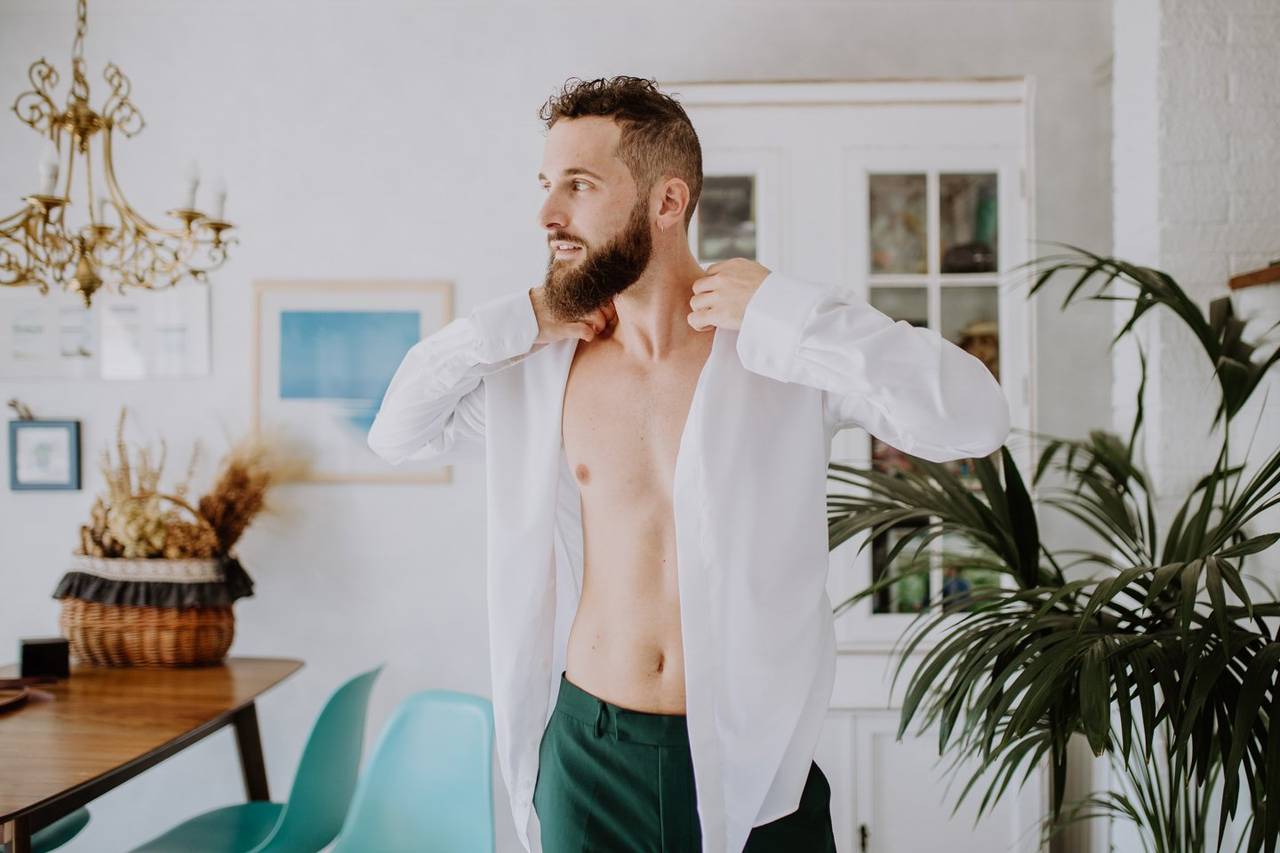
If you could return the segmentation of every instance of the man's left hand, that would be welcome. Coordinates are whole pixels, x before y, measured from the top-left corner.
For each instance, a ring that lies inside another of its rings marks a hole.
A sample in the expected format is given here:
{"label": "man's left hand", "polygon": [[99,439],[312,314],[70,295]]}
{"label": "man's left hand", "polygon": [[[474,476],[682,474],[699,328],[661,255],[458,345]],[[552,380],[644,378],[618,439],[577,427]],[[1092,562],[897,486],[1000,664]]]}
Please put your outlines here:
{"label": "man's left hand", "polygon": [[702,330],[710,326],[736,330],[740,328],[748,302],[771,271],[757,262],[746,258],[734,258],[710,264],[706,269],[707,275],[695,280],[692,287],[693,294],[689,304],[693,310],[686,319],[694,329]]}

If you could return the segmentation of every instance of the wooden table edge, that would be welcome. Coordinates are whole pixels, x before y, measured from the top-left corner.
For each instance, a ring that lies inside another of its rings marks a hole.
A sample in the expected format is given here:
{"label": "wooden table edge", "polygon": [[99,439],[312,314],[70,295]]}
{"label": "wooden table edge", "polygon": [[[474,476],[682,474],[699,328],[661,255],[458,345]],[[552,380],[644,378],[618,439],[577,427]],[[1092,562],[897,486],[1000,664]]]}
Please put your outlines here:
{"label": "wooden table edge", "polygon": [[[23,823],[27,833],[33,834],[229,724],[237,723],[237,743],[247,790],[255,786],[250,781],[251,770],[247,763],[256,760],[258,773],[265,776],[256,719],[256,699],[278,685],[305,665],[304,660],[292,658],[233,656],[234,660],[293,663],[293,667],[251,698],[196,727],[163,743],[150,752],[113,769],[86,780],[67,790],[7,814],[0,815],[0,844],[13,843],[13,838],[8,837],[16,824]],[[256,756],[245,756],[246,748],[257,752]],[[259,799],[267,799],[264,783]],[[241,731],[241,726],[251,726],[252,732]],[[258,792],[248,790],[250,800]]]}

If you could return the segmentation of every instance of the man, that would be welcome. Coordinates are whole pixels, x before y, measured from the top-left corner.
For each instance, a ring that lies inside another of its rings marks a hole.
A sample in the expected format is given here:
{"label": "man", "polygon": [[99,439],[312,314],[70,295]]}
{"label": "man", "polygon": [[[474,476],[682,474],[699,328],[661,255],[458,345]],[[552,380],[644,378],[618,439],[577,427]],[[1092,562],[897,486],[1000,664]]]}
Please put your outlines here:
{"label": "man", "polygon": [[929,330],[894,321],[845,291],[786,277],[740,257],[702,269],[690,252],[687,232],[702,184],[700,145],[684,110],[647,79],[621,77],[569,83],[542,108],[548,132],[539,181],[547,194],[538,219],[547,236],[549,257],[544,284],[488,300],[412,347],[392,379],[367,441],[387,461],[487,458],[490,645],[497,749],[520,841],[531,851],[833,851],[828,782],[812,759],[833,685],[835,653],[831,603],[827,596],[826,468],[834,432],[856,424],[908,453],[938,461],[984,455],[999,449],[1009,430],[1009,410],[998,384],[980,361]]}

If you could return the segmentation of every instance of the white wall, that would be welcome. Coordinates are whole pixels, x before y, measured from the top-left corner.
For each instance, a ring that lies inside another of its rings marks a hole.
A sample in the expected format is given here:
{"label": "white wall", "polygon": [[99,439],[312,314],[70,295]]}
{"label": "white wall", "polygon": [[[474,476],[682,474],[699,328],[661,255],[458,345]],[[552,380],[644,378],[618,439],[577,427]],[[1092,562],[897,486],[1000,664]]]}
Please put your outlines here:
{"label": "white wall", "polygon": [[[1211,300],[1227,294],[1229,277],[1264,266],[1280,255],[1280,236],[1275,225],[1280,209],[1280,58],[1273,49],[1280,32],[1280,7],[1270,0],[1115,0],[1116,75],[1114,89],[1115,251],[1126,259],[1168,271],[1205,313]],[[1211,470],[1222,440],[1219,426],[1210,440],[1210,425],[1221,394],[1207,359],[1182,322],[1162,308],[1145,316],[1137,328],[1149,363],[1144,434],[1139,448],[1158,494],[1156,507],[1163,530],[1198,479]],[[1231,433],[1232,462],[1240,463],[1252,439],[1255,452],[1247,458],[1246,479],[1280,442],[1280,423],[1274,400],[1264,417],[1261,388],[1237,417]],[[1115,428],[1126,430],[1132,422],[1139,372],[1132,340],[1117,348],[1114,370]],[[1280,287],[1272,285],[1238,292],[1233,299],[1239,315],[1254,318],[1245,336],[1261,334],[1263,327],[1280,319]],[[1247,569],[1276,586],[1278,558],[1274,552],[1250,559]],[[1130,826],[1117,825],[1114,850],[1135,851],[1142,848]],[[1254,534],[1280,528],[1280,511],[1259,516]],[[1131,306],[1118,302],[1114,320],[1116,330],[1128,319]],[[1280,381],[1269,381],[1272,396],[1280,391]]]}
{"label": "white wall", "polygon": [[[1160,36],[1159,145],[1161,266],[1179,281],[1207,313],[1209,301],[1227,294],[1227,278],[1262,267],[1280,256],[1280,58],[1274,48],[1280,35],[1280,5],[1262,0],[1163,0]],[[1205,454],[1220,443],[1203,441],[1219,395],[1204,356],[1194,348],[1180,324],[1161,323],[1159,408],[1153,413],[1163,426],[1156,442],[1155,473],[1172,494],[1183,495],[1213,463]],[[1238,416],[1231,435],[1233,457],[1240,462],[1253,436],[1254,449],[1269,453],[1280,444],[1280,416],[1274,406],[1280,383],[1272,379],[1270,414],[1261,414],[1262,389]],[[1280,286],[1270,285],[1236,295],[1236,312],[1280,322]],[[1257,532],[1280,529],[1280,510],[1260,518]],[[1276,582],[1280,553],[1263,555],[1271,583]],[[1195,353],[1194,366],[1170,358],[1173,352]],[[1258,455],[1250,455],[1251,467],[1257,467]]]}
{"label": "white wall", "polygon": [[[458,313],[493,295],[540,281],[546,245],[535,223],[542,142],[536,109],[567,78],[626,73],[665,79],[790,79],[1034,75],[1037,81],[1036,218],[1040,238],[1110,248],[1109,84],[1110,8],[1103,0],[880,2],[584,3],[226,2],[94,0],[86,49],[95,103],[105,94],[101,66],[113,60],[129,75],[148,126],[141,136],[118,147],[122,186],[140,209],[159,215],[173,204],[188,157],[225,172],[230,186],[228,213],[241,227],[242,244],[213,281],[213,375],[177,382],[13,382],[0,384],[0,401],[17,395],[39,415],[81,418],[88,460],[112,437],[118,406],[127,402],[180,458],[198,435],[220,452],[224,433],[248,428],[250,281],[270,277],[435,276],[455,279]],[[232,654],[301,656],[307,667],[261,699],[259,710],[273,795],[285,797],[307,732],[320,705],[341,679],[383,660],[389,663],[373,693],[369,743],[399,698],[429,686],[489,693],[484,595],[482,471],[459,465],[452,485],[436,487],[291,487],[278,496],[287,516],[251,528],[240,549],[258,594],[237,604],[238,632]],[[101,479],[89,463],[83,492],[41,495],[0,492],[0,649],[13,650],[18,637],[56,633],[57,604],[49,598]],[[95,802],[91,826],[65,850],[122,849],[186,816],[242,798],[233,741],[224,731]],[[1109,419],[1106,313],[1080,308],[1061,315],[1056,297],[1039,302],[1039,424],[1054,434],[1077,435]],[[43,54],[68,78],[74,3],[45,0],[0,0],[0,102],[26,88],[27,64]],[[9,208],[32,189],[40,139],[8,113],[0,115],[0,197]],[[499,850],[517,850],[502,786],[498,786]],[[1070,533],[1050,524],[1050,538]]]}
{"label": "white wall", "polygon": [[[1280,6],[1263,0],[1128,0],[1116,4],[1118,64],[1131,72],[1126,83],[1117,78],[1115,107],[1116,155],[1116,251],[1169,272],[1206,312],[1211,300],[1226,294],[1228,277],[1260,267],[1280,255],[1280,240],[1275,227],[1280,161],[1280,59],[1272,48],[1280,27]],[[1182,323],[1160,310],[1142,328],[1150,366],[1147,453],[1162,498],[1161,509],[1168,514],[1212,463],[1219,441],[1205,441],[1219,394],[1210,366]],[[1136,387],[1136,360],[1124,356],[1117,362],[1117,401],[1134,399],[1129,387]],[[1241,452],[1257,417],[1259,401],[1241,416]],[[1259,436],[1259,447],[1275,446],[1274,420]],[[1132,416],[1118,405],[1117,415]]]}

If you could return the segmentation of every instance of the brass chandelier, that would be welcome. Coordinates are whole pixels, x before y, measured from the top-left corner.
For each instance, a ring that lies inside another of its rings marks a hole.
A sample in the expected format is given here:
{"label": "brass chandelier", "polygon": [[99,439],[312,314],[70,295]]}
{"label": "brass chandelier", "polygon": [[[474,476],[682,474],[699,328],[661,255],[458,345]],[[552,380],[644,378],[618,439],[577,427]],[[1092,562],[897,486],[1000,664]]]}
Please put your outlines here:
{"label": "brass chandelier", "polygon": [[[207,282],[206,273],[225,262],[228,246],[237,242],[222,235],[233,225],[224,219],[225,188],[217,188],[213,216],[196,208],[197,175],[188,173],[184,205],[166,212],[179,223],[171,228],[156,227],[129,204],[116,179],[111,150],[114,131],[132,139],[146,124],[130,97],[131,83],[115,64],[107,63],[103,76],[112,89],[100,113],[91,109],[83,55],[88,0],[77,0],[77,23],[72,56],[72,82],[64,111],[56,107],[52,94],[60,76],[42,57],[30,66],[28,76],[33,88],[20,94],[11,107],[21,121],[50,139],[40,169],[41,191],[24,197],[25,207],[12,215],[0,217],[0,286],[35,286],[46,295],[52,285],[80,294],[86,308],[108,276],[121,294],[126,287],[156,290],[172,286],[185,278]],[[68,222],[77,163],[81,163],[83,212],[78,227]],[[105,194],[94,195],[94,148],[99,152]]]}

